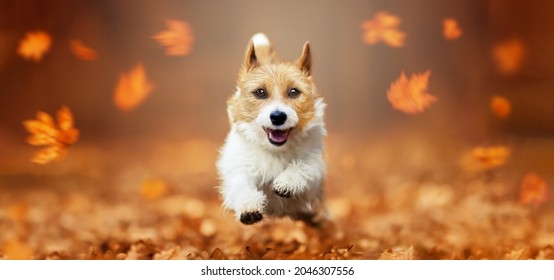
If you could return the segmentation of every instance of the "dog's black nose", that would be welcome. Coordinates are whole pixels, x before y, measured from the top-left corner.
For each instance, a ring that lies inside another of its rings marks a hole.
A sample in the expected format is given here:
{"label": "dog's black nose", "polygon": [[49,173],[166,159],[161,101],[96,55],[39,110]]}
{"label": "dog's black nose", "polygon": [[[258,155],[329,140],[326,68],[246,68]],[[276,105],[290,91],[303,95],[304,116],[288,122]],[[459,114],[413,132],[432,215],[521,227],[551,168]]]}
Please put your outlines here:
{"label": "dog's black nose", "polygon": [[273,125],[277,125],[276,126],[284,124],[287,118],[287,116],[284,112],[280,111],[273,111],[270,115],[270,119]]}

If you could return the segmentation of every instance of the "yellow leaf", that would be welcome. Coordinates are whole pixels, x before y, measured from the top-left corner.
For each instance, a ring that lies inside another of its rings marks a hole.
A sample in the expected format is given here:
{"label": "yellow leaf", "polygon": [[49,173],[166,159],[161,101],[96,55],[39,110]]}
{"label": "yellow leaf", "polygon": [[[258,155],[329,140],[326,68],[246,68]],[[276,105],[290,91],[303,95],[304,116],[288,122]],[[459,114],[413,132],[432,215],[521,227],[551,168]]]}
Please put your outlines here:
{"label": "yellow leaf", "polygon": [[30,160],[33,162],[39,164],[45,164],[49,163],[54,160],[60,160],[64,158],[66,154],[66,150],[65,148],[61,146],[55,145],[56,146],[52,146],[44,148],[35,153],[35,156]]}
{"label": "yellow leaf", "polygon": [[40,146],[53,145],[57,143],[57,137],[53,137],[47,134],[34,134],[26,138],[27,143],[34,146]]}
{"label": "yellow leaf", "polygon": [[73,116],[70,109],[63,105],[57,113],[57,124],[55,124],[52,117],[46,113],[38,111],[36,120],[28,120],[23,122],[24,126],[31,135],[25,140],[30,144],[36,146],[46,146],[46,147],[38,151],[32,159],[32,162],[40,164],[46,164],[54,160],[60,160],[66,155],[68,147],[76,142],[79,137],[79,130],[73,127],[74,123]]}
{"label": "yellow leaf", "polygon": [[514,74],[520,69],[526,54],[525,45],[518,39],[512,39],[507,41],[501,42],[495,45],[492,52],[493,58],[496,63],[498,70],[503,74]]}
{"label": "yellow leaf", "polygon": [[40,111],[38,111],[36,116],[37,120],[43,123],[48,126],[52,126],[54,125],[54,121],[52,117],[48,114],[44,112]]}
{"label": "yellow leaf", "polygon": [[508,159],[510,155],[510,151],[507,147],[501,146],[497,146],[483,147],[479,146],[464,154],[461,159],[461,164],[466,170],[471,171],[478,171],[489,170],[504,165]]}
{"label": "yellow leaf", "polygon": [[62,106],[60,110],[57,113],[57,118],[60,134],[57,141],[63,144],[68,145],[75,143],[78,139],[79,135],[79,131],[74,128],[74,122],[73,115],[67,106]]}
{"label": "yellow leaf", "polygon": [[363,30],[362,38],[364,42],[369,45],[373,45],[382,42],[392,47],[400,47],[404,45],[404,41],[406,34],[398,30],[401,20],[398,16],[392,15],[385,11],[380,11],[370,20],[363,22],[361,26]]}
{"label": "yellow leaf", "polygon": [[511,104],[506,98],[499,96],[494,96],[491,101],[490,107],[493,112],[497,117],[501,118],[505,118],[510,114],[511,110]]}
{"label": "yellow leaf", "polygon": [[24,58],[28,60],[33,60],[36,62],[40,61],[44,55],[50,48],[52,41],[49,34],[40,30],[35,32],[28,32],[24,38],[20,42],[18,49],[18,54]]}
{"label": "yellow leaf", "polygon": [[403,72],[402,72],[399,78],[392,84],[387,92],[387,97],[393,108],[402,112],[409,114],[415,114],[423,112],[426,109],[433,103],[437,101],[436,97],[431,95],[427,92],[428,82],[431,73],[430,69],[425,72],[420,74],[413,74],[409,80]]}
{"label": "yellow leaf", "polygon": [[128,74],[121,74],[117,85],[115,89],[114,100],[115,103],[118,108],[123,111],[130,111],[140,105],[153,89],[153,85],[148,80],[144,68],[142,64],[139,64],[131,70]]}
{"label": "yellow leaf", "polygon": [[528,172],[525,176],[520,186],[519,202],[524,205],[535,204],[533,205],[538,205],[542,204],[548,200],[549,194],[548,190],[548,186],[544,178],[537,174],[533,172]]}
{"label": "yellow leaf", "polygon": [[459,38],[462,34],[462,31],[459,26],[457,21],[456,20],[451,18],[448,18],[443,20],[443,34],[446,39],[451,40],[455,40]]}
{"label": "yellow leaf", "polygon": [[27,131],[32,134],[27,138],[27,142],[32,145],[38,146],[45,145],[50,145],[56,143],[57,139],[59,133],[55,126],[53,122],[44,122],[40,120],[32,120],[24,121],[23,124]]}
{"label": "yellow leaf", "polygon": [[97,52],[93,49],[89,47],[86,46],[82,41],[78,40],[70,40],[69,43],[70,49],[73,55],[78,58],[82,60],[95,60],[99,57],[98,56]]}
{"label": "yellow leaf", "polygon": [[195,40],[190,25],[186,22],[175,20],[166,20],[167,30],[162,31],[152,37],[156,40],[163,46],[166,47],[166,54],[173,56],[183,56],[189,54],[192,50],[192,46]]}

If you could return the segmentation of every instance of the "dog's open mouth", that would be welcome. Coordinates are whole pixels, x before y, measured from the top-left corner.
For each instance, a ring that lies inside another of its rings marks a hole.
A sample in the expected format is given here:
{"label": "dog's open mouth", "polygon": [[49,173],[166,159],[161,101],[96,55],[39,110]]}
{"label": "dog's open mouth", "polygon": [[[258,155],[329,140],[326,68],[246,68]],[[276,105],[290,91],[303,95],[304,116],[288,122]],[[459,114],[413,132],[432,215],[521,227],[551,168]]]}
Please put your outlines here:
{"label": "dog's open mouth", "polygon": [[283,130],[264,128],[264,130],[270,143],[277,146],[280,146],[285,144],[288,138],[289,134],[292,129],[292,128],[287,129]]}

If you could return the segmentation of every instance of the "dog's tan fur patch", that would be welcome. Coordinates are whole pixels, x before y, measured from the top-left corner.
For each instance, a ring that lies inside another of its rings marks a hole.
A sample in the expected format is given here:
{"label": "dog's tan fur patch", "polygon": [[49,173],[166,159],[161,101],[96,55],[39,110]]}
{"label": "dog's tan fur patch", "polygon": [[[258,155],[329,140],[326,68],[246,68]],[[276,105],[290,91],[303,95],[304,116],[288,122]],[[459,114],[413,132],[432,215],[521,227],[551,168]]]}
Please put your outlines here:
{"label": "dog's tan fur patch", "polygon": [[[232,119],[236,121],[250,122],[256,118],[261,108],[269,102],[278,100],[294,108],[298,115],[299,120],[297,128],[301,129],[310,121],[315,117],[315,100],[318,96],[310,76],[295,64],[286,62],[275,64],[264,64],[251,68],[244,65],[241,71],[237,83],[237,87],[241,92],[237,95],[233,95],[228,102],[231,109]],[[265,99],[257,99],[253,93],[257,88],[262,88],[268,93],[269,97]],[[300,95],[295,98],[288,97],[288,91],[293,88],[300,90]]]}

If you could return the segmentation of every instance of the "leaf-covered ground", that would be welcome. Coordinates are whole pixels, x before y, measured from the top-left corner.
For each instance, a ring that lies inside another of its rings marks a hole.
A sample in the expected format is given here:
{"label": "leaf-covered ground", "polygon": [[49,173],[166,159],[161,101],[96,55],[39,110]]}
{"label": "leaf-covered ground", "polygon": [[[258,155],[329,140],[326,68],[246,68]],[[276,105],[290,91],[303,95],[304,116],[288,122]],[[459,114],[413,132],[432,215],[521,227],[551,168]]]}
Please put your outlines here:
{"label": "leaf-covered ground", "polygon": [[9,259],[554,259],[554,217],[551,200],[538,205],[521,205],[520,200],[520,185],[527,171],[537,172],[552,182],[547,171],[551,170],[554,147],[551,142],[538,145],[522,140],[511,146],[512,152],[505,165],[488,170],[468,171],[460,167],[459,160],[464,152],[460,145],[438,145],[430,140],[405,137],[394,140],[359,137],[343,137],[331,134],[327,139],[326,154],[328,169],[325,198],[332,220],[320,230],[286,219],[268,220],[253,226],[245,226],[235,221],[232,214],[221,209],[214,164],[222,139],[190,138],[171,141],[138,140],[114,141],[102,144],[82,142],[72,147],[64,160],[46,165],[36,165],[29,161],[36,149],[13,139],[3,139],[0,156],[0,258]]}

